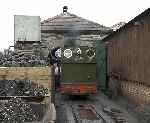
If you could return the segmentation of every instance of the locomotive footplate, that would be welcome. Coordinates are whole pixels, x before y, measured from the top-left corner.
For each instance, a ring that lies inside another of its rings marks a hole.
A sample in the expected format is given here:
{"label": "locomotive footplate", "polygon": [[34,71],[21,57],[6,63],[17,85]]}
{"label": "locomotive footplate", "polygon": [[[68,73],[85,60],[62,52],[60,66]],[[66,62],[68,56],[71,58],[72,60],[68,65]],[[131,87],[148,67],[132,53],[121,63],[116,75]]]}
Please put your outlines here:
{"label": "locomotive footplate", "polygon": [[75,83],[77,84],[61,84],[61,88],[60,86],[61,90],[61,94],[77,95],[86,95],[90,93],[91,94],[96,94],[97,92],[97,87],[96,83],[89,84],[85,84],[79,83],[80,84]]}

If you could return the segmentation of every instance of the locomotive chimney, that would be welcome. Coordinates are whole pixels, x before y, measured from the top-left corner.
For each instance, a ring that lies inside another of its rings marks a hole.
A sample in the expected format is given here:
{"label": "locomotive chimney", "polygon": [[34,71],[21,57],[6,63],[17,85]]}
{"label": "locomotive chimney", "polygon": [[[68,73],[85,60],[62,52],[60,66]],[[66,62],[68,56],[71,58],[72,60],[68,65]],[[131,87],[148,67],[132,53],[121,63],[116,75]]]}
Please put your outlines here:
{"label": "locomotive chimney", "polygon": [[69,7],[65,6],[63,8],[63,13],[67,12],[68,8]]}

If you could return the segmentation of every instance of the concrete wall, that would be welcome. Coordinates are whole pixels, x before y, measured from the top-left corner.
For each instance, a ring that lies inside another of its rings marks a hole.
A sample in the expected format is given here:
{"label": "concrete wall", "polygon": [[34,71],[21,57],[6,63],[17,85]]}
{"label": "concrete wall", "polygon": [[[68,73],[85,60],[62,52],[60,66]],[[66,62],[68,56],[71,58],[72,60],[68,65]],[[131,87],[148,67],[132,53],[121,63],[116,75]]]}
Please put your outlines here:
{"label": "concrete wall", "polygon": [[15,41],[40,41],[40,35],[41,37],[40,33],[41,31],[40,22],[40,17],[38,16],[29,16],[19,15],[15,15],[14,18],[14,29],[15,29],[14,31]]}

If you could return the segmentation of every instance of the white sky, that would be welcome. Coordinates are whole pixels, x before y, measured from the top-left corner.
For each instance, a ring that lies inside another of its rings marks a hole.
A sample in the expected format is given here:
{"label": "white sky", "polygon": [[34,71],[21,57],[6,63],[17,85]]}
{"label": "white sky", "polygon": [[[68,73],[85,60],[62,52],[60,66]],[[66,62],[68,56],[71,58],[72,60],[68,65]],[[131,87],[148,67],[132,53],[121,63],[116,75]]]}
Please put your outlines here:
{"label": "white sky", "polygon": [[111,26],[121,21],[123,21],[127,22],[142,12],[146,9],[150,7],[150,0],[1,0],[0,3],[0,16],[1,14],[0,25],[1,28],[0,33],[0,50],[7,48],[11,45],[13,45],[14,39],[14,16],[12,15],[31,15],[40,16],[42,21],[43,20],[52,17],[61,13],[62,11],[62,6],[67,5],[69,9],[68,8],[68,12],[72,13],[89,20],[94,21],[100,24],[102,24],[106,26]]}

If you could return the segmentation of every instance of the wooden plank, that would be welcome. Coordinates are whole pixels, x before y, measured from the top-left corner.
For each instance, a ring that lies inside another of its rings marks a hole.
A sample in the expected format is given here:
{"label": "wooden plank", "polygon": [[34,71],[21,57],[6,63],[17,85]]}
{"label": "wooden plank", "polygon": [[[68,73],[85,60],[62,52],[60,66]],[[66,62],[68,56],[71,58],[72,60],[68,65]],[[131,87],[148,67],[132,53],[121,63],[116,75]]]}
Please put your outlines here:
{"label": "wooden plank", "polygon": [[49,67],[45,66],[47,67],[0,67],[0,80],[6,79],[7,80],[13,80],[17,79],[19,80],[23,80],[25,79],[33,81],[35,83],[40,84],[38,85],[43,85],[44,87],[49,89],[50,91],[51,89],[51,81],[52,83],[51,76],[51,67]]}

